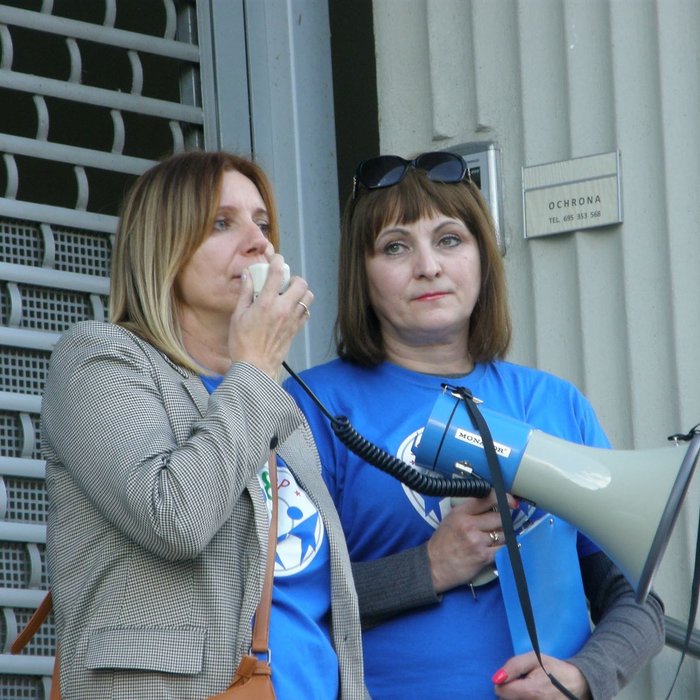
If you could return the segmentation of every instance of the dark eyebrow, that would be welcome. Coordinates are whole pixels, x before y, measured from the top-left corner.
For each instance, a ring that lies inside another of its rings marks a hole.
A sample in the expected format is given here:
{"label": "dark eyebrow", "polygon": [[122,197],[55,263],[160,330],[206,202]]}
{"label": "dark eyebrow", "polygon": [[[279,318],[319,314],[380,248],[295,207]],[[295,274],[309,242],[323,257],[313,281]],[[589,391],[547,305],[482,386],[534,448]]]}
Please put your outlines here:
{"label": "dark eyebrow", "polygon": [[451,218],[444,221],[439,224],[434,230],[439,231],[444,228],[449,226],[456,225],[468,230],[467,226],[462,220],[455,218]]}
{"label": "dark eyebrow", "polygon": [[[404,224],[396,224],[396,225],[383,229],[377,236],[375,240],[378,240],[381,236],[389,234],[399,234],[403,236],[407,236],[411,234]],[[459,219],[450,217],[440,222],[435,228],[433,232],[440,232],[443,228],[455,225],[461,226],[468,231],[469,229],[463,221]]]}
{"label": "dark eyebrow", "polygon": [[381,236],[389,234],[393,234],[410,235],[410,231],[399,224],[394,226],[386,228],[379,232],[377,239]]}

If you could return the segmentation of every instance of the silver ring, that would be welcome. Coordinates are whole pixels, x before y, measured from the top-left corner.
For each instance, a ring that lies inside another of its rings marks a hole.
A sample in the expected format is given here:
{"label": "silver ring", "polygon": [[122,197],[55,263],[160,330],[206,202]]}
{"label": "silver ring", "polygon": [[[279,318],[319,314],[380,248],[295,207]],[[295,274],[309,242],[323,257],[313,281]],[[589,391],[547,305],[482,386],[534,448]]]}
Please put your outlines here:
{"label": "silver ring", "polygon": [[493,512],[498,512],[498,506],[496,505],[492,505],[490,510]]}
{"label": "silver ring", "polygon": [[488,533],[493,545],[499,544],[498,543],[500,539],[498,533],[495,531],[491,531]]}
{"label": "silver ring", "polygon": [[300,301],[296,302],[304,308],[304,313],[309,319],[310,317],[310,311],[308,307],[304,302]]}

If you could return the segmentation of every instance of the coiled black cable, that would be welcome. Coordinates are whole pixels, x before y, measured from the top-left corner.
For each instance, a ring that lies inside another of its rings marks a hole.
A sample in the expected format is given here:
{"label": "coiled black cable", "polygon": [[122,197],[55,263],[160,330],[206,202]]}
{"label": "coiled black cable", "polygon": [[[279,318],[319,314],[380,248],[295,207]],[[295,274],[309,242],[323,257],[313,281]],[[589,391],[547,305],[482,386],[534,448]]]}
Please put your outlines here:
{"label": "coiled black cable", "polygon": [[478,476],[460,477],[450,479],[439,476],[434,476],[420,472],[408,464],[375,445],[358,433],[345,416],[336,416],[330,420],[333,431],[340,441],[354,453],[370,464],[391,475],[413,490],[424,495],[444,497],[449,496],[472,497],[482,497],[487,495],[491,489],[491,484]]}
{"label": "coiled black cable", "polygon": [[308,386],[284,361],[284,367],[290,375],[304,390],[329,420],[333,432],[342,443],[355,454],[371,465],[387,473],[418,493],[429,496],[484,497],[491,491],[491,484],[478,476],[447,478],[440,476],[434,476],[421,472],[372,443],[357,432],[346,416],[333,416]]}

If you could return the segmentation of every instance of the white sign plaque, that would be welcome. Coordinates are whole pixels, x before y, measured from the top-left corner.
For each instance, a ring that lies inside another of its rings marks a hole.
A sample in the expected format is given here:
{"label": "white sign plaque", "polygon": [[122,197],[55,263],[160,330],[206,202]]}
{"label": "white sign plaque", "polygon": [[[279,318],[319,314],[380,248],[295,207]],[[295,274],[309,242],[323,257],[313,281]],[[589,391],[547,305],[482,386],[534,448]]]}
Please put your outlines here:
{"label": "white sign plaque", "polygon": [[619,151],[523,168],[522,177],[525,238],[531,238],[605,226],[622,222],[622,210]]}

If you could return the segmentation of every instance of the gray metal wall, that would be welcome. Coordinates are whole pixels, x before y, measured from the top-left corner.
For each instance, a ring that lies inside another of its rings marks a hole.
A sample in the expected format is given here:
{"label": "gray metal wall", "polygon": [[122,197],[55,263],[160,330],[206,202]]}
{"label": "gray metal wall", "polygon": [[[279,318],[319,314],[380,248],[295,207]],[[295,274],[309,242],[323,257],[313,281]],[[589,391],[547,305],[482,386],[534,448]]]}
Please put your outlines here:
{"label": "gray metal wall", "polygon": [[[536,366],[570,379],[589,396],[616,449],[642,449],[664,445],[667,436],[700,423],[700,380],[697,373],[700,338],[700,223],[700,2],[692,0],[374,0],[381,152],[406,154],[474,141],[495,140],[502,148],[504,232],[507,240],[506,263],[516,332],[511,359]],[[523,239],[521,167],[618,150],[622,153],[623,224],[544,238]],[[686,617],[700,490],[700,479],[696,478],[656,583],[673,617]],[[667,648],[621,697],[648,700],[665,697],[678,653]],[[674,697],[689,700],[700,696],[699,663],[687,661]],[[655,466],[640,458],[640,468],[649,479]]]}
{"label": "gray metal wall", "polygon": [[44,467],[39,448],[40,401],[52,346],[61,332],[78,320],[107,318],[111,249],[119,202],[127,185],[159,157],[203,142],[203,114],[198,84],[199,61],[193,3],[157,2],[137,13],[124,0],[87,5],[20,2],[0,3],[0,102],[0,148],[3,152],[0,185],[0,562],[0,604],[2,612],[0,667],[0,694],[3,698],[48,697],[55,641],[52,616],[20,657],[9,657],[9,646],[49,587],[44,560],[46,501],[43,481]]}

